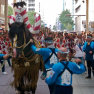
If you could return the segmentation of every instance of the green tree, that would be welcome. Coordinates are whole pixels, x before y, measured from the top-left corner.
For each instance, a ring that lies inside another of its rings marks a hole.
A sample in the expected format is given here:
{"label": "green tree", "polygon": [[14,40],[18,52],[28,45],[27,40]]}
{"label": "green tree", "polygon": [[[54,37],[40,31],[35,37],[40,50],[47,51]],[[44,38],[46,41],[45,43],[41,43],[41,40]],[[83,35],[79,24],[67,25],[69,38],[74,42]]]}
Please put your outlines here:
{"label": "green tree", "polygon": [[10,6],[8,6],[8,16],[14,15],[13,14],[13,8]]}
{"label": "green tree", "polygon": [[56,26],[54,24],[53,29],[54,30],[56,30]]}
{"label": "green tree", "polygon": [[67,30],[71,31],[73,26],[70,24],[67,25]]}
{"label": "green tree", "polygon": [[41,20],[41,27],[45,27],[45,24],[43,20]]}
{"label": "green tree", "polygon": [[34,14],[37,12],[31,11],[33,12],[29,11],[26,13],[28,14],[28,18],[30,22],[31,25],[34,25],[35,21],[34,23]]}
{"label": "green tree", "polygon": [[73,28],[74,24],[74,20],[73,22],[72,17],[68,16],[65,15],[71,15],[70,11],[66,9],[67,10],[62,11],[62,13],[60,15],[59,19],[61,23],[62,23],[64,27],[63,28],[65,27],[67,29],[68,24],[72,25]]}
{"label": "green tree", "polygon": [[61,30],[67,29],[64,27],[64,24],[61,24]]}

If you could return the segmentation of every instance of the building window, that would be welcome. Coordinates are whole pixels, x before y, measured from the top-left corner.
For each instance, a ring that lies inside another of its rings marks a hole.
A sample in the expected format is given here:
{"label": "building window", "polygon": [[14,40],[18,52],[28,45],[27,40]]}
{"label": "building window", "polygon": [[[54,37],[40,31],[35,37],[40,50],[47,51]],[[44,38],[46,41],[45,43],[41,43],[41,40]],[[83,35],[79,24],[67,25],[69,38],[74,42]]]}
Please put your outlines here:
{"label": "building window", "polygon": [[34,3],[36,1],[34,0],[29,0],[29,3]]}
{"label": "building window", "polygon": [[28,8],[28,11],[35,11],[35,8]]}
{"label": "building window", "polygon": [[27,0],[22,0],[25,1],[27,2]]}
{"label": "building window", "polygon": [[80,11],[81,7],[81,5],[80,5],[75,9],[75,13],[78,13],[76,12]]}
{"label": "building window", "polygon": [[66,3],[65,1],[65,5],[66,7]]}
{"label": "building window", "polygon": [[29,7],[35,7],[35,4],[28,4]]}
{"label": "building window", "polygon": [[4,5],[1,5],[1,14],[4,15]]}
{"label": "building window", "polygon": [[78,0],[75,0],[75,4],[79,3],[78,2]]}

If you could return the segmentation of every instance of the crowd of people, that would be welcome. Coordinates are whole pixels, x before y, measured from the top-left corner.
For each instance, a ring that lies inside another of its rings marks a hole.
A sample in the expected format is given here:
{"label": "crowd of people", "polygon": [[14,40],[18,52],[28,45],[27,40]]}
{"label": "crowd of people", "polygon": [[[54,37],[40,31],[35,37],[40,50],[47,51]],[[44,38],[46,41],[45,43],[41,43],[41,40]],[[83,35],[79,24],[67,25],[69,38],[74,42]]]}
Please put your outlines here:
{"label": "crowd of people", "polygon": [[[8,35],[8,31],[4,32],[2,32],[4,31],[0,32],[0,54],[7,55],[10,53],[11,49],[11,41],[9,39]],[[2,74],[8,75],[6,74],[8,74],[5,70],[5,65],[3,65],[2,70]],[[10,67],[11,67],[11,63],[9,58],[8,57],[7,61]],[[0,59],[1,66],[3,64],[4,60],[2,60]]]}
{"label": "crowd of people", "polygon": [[[34,36],[40,43],[42,48],[36,48],[32,43],[32,46],[31,47],[35,54],[36,53],[42,55],[44,61],[45,69],[42,77],[43,79],[43,75],[45,80],[45,81],[48,85],[50,92],[50,94],[62,94],[60,93],[67,94],[73,94],[72,81],[72,74],[80,74],[85,72],[87,68],[87,70],[88,76],[84,77],[87,79],[90,79],[91,77],[91,69],[92,67],[92,72],[94,77],[94,55],[93,57],[94,51],[94,31],[92,34],[89,30],[89,33],[86,35],[83,31],[81,34],[73,33],[51,33],[53,32],[47,33],[42,33],[41,30],[39,34]],[[75,60],[77,64],[76,65],[74,64],[76,63],[72,62],[72,58],[75,58]],[[58,61],[58,63],[54,63],[57,61]],[[32,39],[31,42],[33,43]],[[85,63],[86,60],[86,65]],[[54,53],[54,57],[53,55]],[[59,50],[56,50],[57,49]],[[52,58],[54,59],[51,59]]]}
{"label": "crowd of people", "polygon": [[[94,32],[91,33],[89,30],[89,33],[86,35],[87,34],[82,31],[83,32],[78,34],[74,32],[70,33],[54,32],[56,33],[52,32],[48,33],[42,33],[40,30],[39,34],[38,34],[34,36],[40,43],[42,48],[45,48],[45,42],[44,41],[46,37],[52,37],[53,39],[53,44],[55,48],[65,47],[70,49],[69,57],[68,57],[71,62],[72,57],[79,57],[80,56],[84,58],[85,60],[85,54],[82,50],[84,43],[87,41],[86,36],[88,35],[92,37],[93,38],[91,38],[93,42],[94,40]],[[82,51],[82,55],[78,55],[81,53]],[[78,46],[79,44],[79,48]]]}
{"label": "crowd of people", "polygon": [[[47,83],[49,88],[50,94],[62,94],[60,93],[69,94],[73,94],[72,79],[72,74],[79,74],[84,73],[87,69],[88,76],[85,78],[87,79],[91,78],[91,66],[92,68],[92,72],[94,77],[94,55],[93,57],[94,51],[94,32],[90,32],[86,35],[87,34],[83,32],[78,34],[73,32],[72,33],[54,32],[56,33],[52,32],[47,33],[47,32],[44,33],[40,31],[38,34],[34,35],[34,38],[38,40],[41,46],[41,48],[36,48],[36,46],[34,46],[32,38],[30,41],[31,41],[31,49],[32,49],[34,53],[39,54],[43,57],[44,65],[45,66],[44,71],[41,77]],[[7,59],[9,66],[11,67],[10,59],[9,58],[6,54],[9,54],[11,49],[11,43],[8,37],[8,33],[4,33],[6,34],[0,35],[0,54],[3,54],[3,58]],[[5,64],[2,69],[2,74],[7,74],[7,72],[5,72]],[[3,60],[1,58],[0,61],[2,65]],[[71,60],[73,60],[74,57],[76,63],[75,63]],[[4,53],[5,55],[7,57],[4,57]],[[86,65],[85,63],[86,60]]]}

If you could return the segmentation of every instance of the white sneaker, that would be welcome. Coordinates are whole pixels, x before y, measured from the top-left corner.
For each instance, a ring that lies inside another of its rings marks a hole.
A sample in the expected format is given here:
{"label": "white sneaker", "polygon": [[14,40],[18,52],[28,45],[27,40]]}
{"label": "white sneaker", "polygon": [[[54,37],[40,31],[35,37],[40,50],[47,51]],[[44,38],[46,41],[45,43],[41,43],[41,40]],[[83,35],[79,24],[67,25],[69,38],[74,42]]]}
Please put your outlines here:
{"label": "white sneaker", "polygon": [[6,72],[2,72],[3,75],[7,75],[9,73]]}

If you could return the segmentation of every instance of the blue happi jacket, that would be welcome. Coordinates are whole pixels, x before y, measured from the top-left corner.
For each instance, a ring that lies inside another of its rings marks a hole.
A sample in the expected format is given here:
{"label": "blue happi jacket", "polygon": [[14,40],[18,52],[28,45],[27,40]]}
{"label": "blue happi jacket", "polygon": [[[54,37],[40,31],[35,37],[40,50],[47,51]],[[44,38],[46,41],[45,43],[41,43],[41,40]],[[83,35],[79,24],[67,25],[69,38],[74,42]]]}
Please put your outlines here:
{"label": "blue happi jacket", "polygon": [[[88,60],[92,61],[93,59],[94,49],[94,42],[91,42],[90,45],[87,45],[88,42],[85,42],[83,47],[83,51],[87,54],[86,55],[85,59]],[[92,51],[93,53],[91,54],[88,52]]]}
{"label": "blue happi jacket", "polygon": [[[65,71],[59,76],[58,76],[61,72],[62,71],[63,71],[65,66],[60,62],[59,62],[55,64],[54,64],[52,68],[50,76],[47,78],[45,80],[48,85],[50,85],[54,83],[57,85],[64,86],[71,86],[72,84],[72,75],[66,68]],[[70,60],[67,66],[71,71],[73,74],[80,74],[84,72],[85,72],[85,68],[83,64],[79,64],[79,65],[73,62],[70,62]],[[62,63],[66,64],[66,61],[65,61]]]}
{"label": "blue happi jacket", "polygon": [[4,54],[0,54],[0,60],[4,60],[4,57],[3,59]]}
{"label": "blue happi jacket", "polygon": [[[43,59],[44,62],[49,56],[50,56],[52,52],[49,48],[54,48],[54,46],[53,45],[49,46],[46,48],[36,48],[36,46],[32,45],[31,48],[32,49],[34,53],[42,55]],[[51,58],[44,64],[46,69],[52,68],[53,65],[58,62],[58,59],[54,53]],[[57,55],[58,50],[59,49],[55,48],[55,52]]]}

